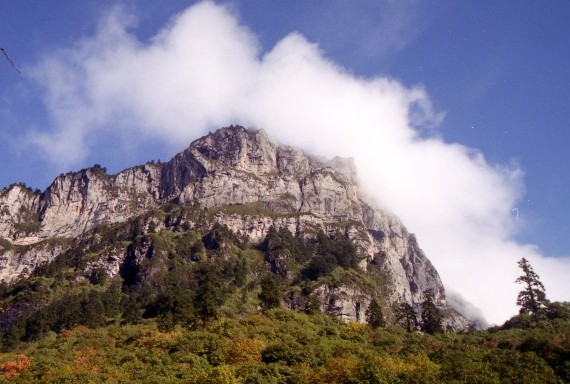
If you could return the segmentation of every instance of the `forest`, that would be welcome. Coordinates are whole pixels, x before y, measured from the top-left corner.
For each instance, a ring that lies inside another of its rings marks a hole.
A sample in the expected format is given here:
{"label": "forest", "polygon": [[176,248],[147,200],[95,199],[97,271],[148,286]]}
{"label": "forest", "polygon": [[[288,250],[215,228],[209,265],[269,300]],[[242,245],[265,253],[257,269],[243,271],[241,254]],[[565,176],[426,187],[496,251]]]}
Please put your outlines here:
{"label": "forest", "polygon": [[[48,241],[71,242],[70,250],[12,282],[0,284],[1,327],[0,382],[41,383],[429,383],[570,383],[570,303],[549,302],[540,279],[526,259],[519,261],[521,275],[515,283],[522,287],[517,302],[521,311],[499,327],[465,332],[450,332],[442,326],[442,314],[427,293],[419,311],[409,305],[389,306],[384,298],[384,276],[377,272],[360,270],[358,250],[346,236],[320,232],[309,238],[272,227],[261,244],[249,244],[225,227],[217,224],[204,231],[188,228],[175,231],[148,227],[148,220],[137,218],[126,224],[99,227],[90,236],[79,239],[52,239]],[[314,289],[324,282],[330,285],[351,283],[366,288],[374,298],[367,311],[367,324],[342,322],[321,312]],[[119,273],[113,277],[94,262],[102,251],[119,243],[128,249]],[[178,212],[172,211],[164,220],[171,221]]]}

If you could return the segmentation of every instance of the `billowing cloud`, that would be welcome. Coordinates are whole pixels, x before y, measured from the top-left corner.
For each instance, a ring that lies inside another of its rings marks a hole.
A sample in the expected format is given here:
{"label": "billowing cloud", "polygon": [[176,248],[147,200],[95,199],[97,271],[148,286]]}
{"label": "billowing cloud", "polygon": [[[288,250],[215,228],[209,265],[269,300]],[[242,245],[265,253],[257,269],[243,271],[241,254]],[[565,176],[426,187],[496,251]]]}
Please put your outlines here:
{"label": "billowing cloud", "polygon": [[116,9],[103,20],[96,35],[79,41],[75,47],[51,54],[38,67],[34,75],[44,90],[46,107],[52,120],[49,130],[29,133],[28,137],[56,163],[68,162],[71,166],[102,144],[119,150],[136,138],[144,138],[177,148],[180,142],[189,142],[210,130],[234,123],[265,129],[276,140],[324,156],[349,156],[355,159],[363,189],[381,205],[399,215],[410,230],[416,233],[420,243],[439,271],[445,284],[481,309],[490,322],[501,322],[515,313],[517,259],[527,257],[542,277],[551,298],[569,300],[566,273],[570,264],[567,259],[545,258],[534,246],[518,244],[511,239],[516,230],[512,210],[522,193],[522,173],[516,166],[500,166],[489,164],[480,152],[461,145],[448,143],[436,135],[434,129],[443,116],[432,109],[428,93],[420,86],[408,88],[390,77],[358,78],[326,58],[317,46],[295,32],[286,36],[269,51],[262,52],[255,37],[228,8],[204,1],[179,14],[151,40],[143,43],[130,31],[134,18]]}

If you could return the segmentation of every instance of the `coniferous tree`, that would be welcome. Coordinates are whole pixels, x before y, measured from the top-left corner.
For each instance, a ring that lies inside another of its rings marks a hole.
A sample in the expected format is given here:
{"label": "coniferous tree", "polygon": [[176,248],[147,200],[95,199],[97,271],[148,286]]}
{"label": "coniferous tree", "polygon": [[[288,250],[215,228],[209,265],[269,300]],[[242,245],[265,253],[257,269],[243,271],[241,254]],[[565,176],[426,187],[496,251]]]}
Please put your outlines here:
{"label": "coniferous tree", "polygon": [[427,289],[424,293],[424,300],[421,305],[422,309],[421,320],[421,330],[429,334],[443,333],[443,327],[442,323],[443,317],[440,311],[436,306],[433,300],[432,294]]}
{"label": "coniferous tree", "polygon": [[523,275],[519,276],[515,281],[517,283],[523,284],[524,288],[518,295],[516,304],[521,307],[518,313],[532,315],[537,320],[540,316],[544,314],[549,303],[546,297],[545,289],[538,276],[525,258],[523,258],[518,262],[518,266],[523,270]]}
{"label": "coniferous tree", "polygon": [[399,304],[395,311],[396,320],[400,325],[404,326],[407,331],[411,332],[416,330],[418,325],[417,316],[415,311],[411,305],[407,301]]}
{"label": "coniferous tree", "polygon": [[4,333],[0,339],[0,345],[2,351],[8,351],[14,348],[19,345],[20,341],[25,335],[26,329],[26,322],[24,318],[20,318],[16,323],[12,324],[12,326]]}
{"label": "coniferous tree", "polygon": [[101,326],[105,323],[105,308],[101,299],[101,295],[93,291],[88,294],[88,296],[82,300],[81,305],[81,311],[82,315],[81,324],[85,325],[89,327],[94,328]]}
{"label": "coniferous tree", "polygon": [[196,267],[194,273],[197,285],[195,293],[194,304],[198,317],[204,322],[217,317],[218,308],[224,303],[224,297],[222,277],[219,270],[214,264],[206,263],[202,263]]}
{"label": "coniferous tree", "polygon": [[234,279],[235,286],[239,288],[244,287],[247,282],[248,270],[248,265],[246,257],[242,257],[233,264],[231,274]]}
{"label": "coniferous tree", "polygon": [[123,295],[120,302],[121,308],[122,319],[122,323],[127,324],[135,324],[139,323],[141,319],[140,306],[135,296],[135,293],[131,292],[129,294]]}
{"label": "coniferous tree", "polygon": [[271,274],[268,274],[263,277],[260,282],[261,289],[258,295],[262,309],[267,310],[273,308],[277,308],[281,306],[281,298],[282,294],[281,289],[279,282],[275,276]]}
{"label": "coniferous tree", "polygon": [[109,285],[106,291],[102,294],[101,299],[104,306],[105,315],[109,317],[115,317],[121,314],[121,300],[123,295],[121,291],[121,287],[122,283],[119,279],[113,279]]}
{"label": "coniferous tree", "polygon": [[177,286],[169,287],[169,288],[158,296],[156,301],[157,323],[159,329],[163,331],[169,331],[173,329],[176,324],[180,324],[185,327],[190,328],[195,322],[193,299],[192,294],[187,290]]}
{"label": "coniferous tree", "polygon": [[27,319],[26,326],[26,331],[24,339],[28,341],[36,339],[44,335],[48,332],[51,331],[58,315],[53,311],[53,305],[49,305],[34,313]]}
{"label": "coniferous tree", "polygon": [[377,328],[385,326],[385,321],[382,309],[377,299],[373,298],[366,312],[366,319],[369,325],[374,328]]}
{"label": "coniferous tree", "polygon": [[70,329],[80,324],[83,317],[83,312],[81,298],[80,296],[69,293],[64,296],[58,303],[56,308],[54,308],[57,314],[57,319],[54,325],[55,330],[58,332],[64,329]]}

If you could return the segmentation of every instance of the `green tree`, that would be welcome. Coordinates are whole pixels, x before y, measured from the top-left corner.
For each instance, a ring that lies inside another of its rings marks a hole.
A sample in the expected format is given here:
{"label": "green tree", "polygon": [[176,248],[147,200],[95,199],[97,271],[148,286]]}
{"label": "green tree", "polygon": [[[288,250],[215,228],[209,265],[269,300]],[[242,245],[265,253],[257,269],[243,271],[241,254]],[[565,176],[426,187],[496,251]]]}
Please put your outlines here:
{"label": "green tree", "polygon": [[194,313],[193,298],[191,294],[188,290],[174,286],[169,288],[157,297],[155,310],[157,317],[157,324],[160,330],[165,331],[172,330],[176,324],[180,324],[188,328],[190,328],[194,323]]}
{"label": "green tree", "polygon": [[357,248],[347,236],[338,233],[332,238],[325,234],[324,232],[320,231],[317,235],[317,254],[322,255],[333,255],[338,265],[345,269],[353,268],[357,270],[360,259],[358,255]]}
{"label": "green tree", "polygon": [[421,305],[422,310],[421,319],[421,330],[429,334],[443,333],[443,328],[442,323],[443,317],[441,312],[436,306],[433,300],[433,296],[429,290],[425,290],[424,293],[424,300]]}
{"label": "green tree", "polygon": [[57,319],[54,325],[55,330],[59,332],[64,329],[70,329],[80,324],[83,318],[82,299],[80,295],[68,293],[60,300],[56,304],[53,310],[57,313]]}
{"label": "green tree", "polygon": [[519,311],[520,314],[528,314],[533,316],[535,320],[537,320],[544,315],[548,306],[549,302],[546,297],[545,289],[538,276],[525,258],[522,258],[518,263],[519,268],[523,270],[523,275],[519,276],[515,281],[516,283],[523,284],[523,290],[518,295],[516,304],[521,307]]}
{"label": "green tree", "polygon": [[239,245],[239,240],[231,230],[226,225],[222,225],[216,222],[207,234],[202,239],[204,245],[206,249],[211,250],[220,250],[228,246],[232,243]]}
{"label": "green tree", "polygon": [[208,263],[203,263],[198,265],[194,271],[195,279],[197,286],[194,301],[194,305],[197,314],[200,319],[205,322],[211,319],[216,318],[218,309],[224,301],[224,294],[222,284],[222,277],[219,269],[216,265]]}
{"label": "green tree", "polygon": [[101,295],[96,292],[92,291],[82,300],[81,305],[81,311],[82,315],[81,324],[94,328],[100,326],[102,326],[105,322],[105,308],[101,299]]}
{"label": "green tree", "polygon": [[334,255],[328,254],[323,255],[319,254],[312,258],[306,267],[301,271],[301,275],[305,278],[311,280],[317,280],[319,277],[329,275],[337,266],[337,261]]}
{"label": "green tree", "polygon": [[136,291],[132,290],[127,291],[127,294],[123,295],[120,302],[122,318],[122,323],[127,324],[136,324],[140,322],[141,318],[141,307],[137,301],[136,295]]}
{"label": "green tree", "polygon": [[102,267],[99,267],[92,270],[89,276],[89,280],[92,284],[96,284],[103,285],[107,279],[108,277],[106,270]]}
{"label": "green tree", "polygon": [[551,302],[548,306],[546,313],[547,318],[552,320],[555,319],[570,320],[570,302]]}
{"label": "green tree", "polygon": [[395,311],[395,315],[397,323],[401,325],[409,332],[415,331],[418,325],[417,316],[416,312],[410,304],[405,302],[399,304]]}
{"label": "green tree", "polygon": [[308,300],[306,306],[306,313],[310,314],[314,314],[322,312],[321,311],[321,301],[318,295],[316,294],[311,294],[308,298]]}
{"label": "green tree", "polygon": [[374,328],[377,328],[385,326],[385,321],[383,312],[381,307],[377,299],[373,298],[366,312],[366,319],[369,325]]}
{"label": "green tree", "polygon": [[231,283],[232,288],[240,288],[246,286],[249,269],[247,260],[245,256],[241,255],[239,256],[235,256],[231,258],[224,263],[221,268],[221,274],[225,280]]}
{"label": "green tree", "polygon": [[121,289],[122,281],[116,278],[110,281],[110,283],[108,287],[102,295],[101,299],[105,309],[106,316],[111,317],[117,317],[121,312],[121,300],[123,296]]}
{"label": "green tree", "polygon": [[247,277],[249,268],[248,267],[247,260],[245,257],[241,257],[235,267],[235,275],[234,282],[236,286],[241,288],[242,287],[247,283]]}
{"label": "green tree", "polygon": [[2,336],[0,340],[2,347],[2,351],[8,351],[15,348],[19,345],[20,341],[25,335],[26,329],[26,322],[24,318],[20,318],[16,323],[12,324],[8,330]]}
{"label": "green tree", "polygon": [[57,317],[57,313],[53,310],[54,305],[49,305],[45,307],[40,309],[33,314],[29,317],[26,323],[26,329],[25,340],[34,340],[52,330],[53,326],[56,321]]}
{"label": "green tree", "polygon": [[261,306],[264,311],[272,308],[276,308],[280,307],[281,303],[281,298],[282,294],[281,289],[279,282],[276,277],[272,274],[267,274],[262,278],[260,282],[261,290],[258,296],[261,303]]}

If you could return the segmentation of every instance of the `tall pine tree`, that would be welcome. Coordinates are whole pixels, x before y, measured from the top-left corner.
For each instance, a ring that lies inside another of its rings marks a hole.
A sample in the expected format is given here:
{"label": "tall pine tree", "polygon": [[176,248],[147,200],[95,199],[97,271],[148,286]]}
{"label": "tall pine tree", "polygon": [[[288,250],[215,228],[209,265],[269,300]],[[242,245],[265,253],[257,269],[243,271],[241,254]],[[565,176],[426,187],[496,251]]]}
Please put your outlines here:
{"label": "tall pine tree", "polygon": [[515,281],[516,283],[523,284],[524,288],[518,295],[516,304],[521,307],[518,313],[532,315],[537,320],[543,315],[544,315],[549,304],[549,302],[546,297],[545,289],[538,276],[525,258],[522,258],[518,263],[519,268],[523,270],[523,275],[519,276]]}
{"label": "tall pine tree", "polygon": [[421,320],[421,330],[429,334],[443,333],[443,327],[442,323],[443,317],[440,310],[436,306],[433,300],[432,294],[427,289],[424,293],[424,300],[421,305],[422,309]]}
{"label": "tall pine tree", "polygon": [[376,328],[385,326],[385,321],[381,305],[376,298],[373,298],[366,312],[366,319],[368,323],[371,327]]}
{"label": "tall pine tree", "polygon": [[407,302],[404,302],[399,304],[395,310],[395,314],[397,323],[403,326],[409,332],[416,331],[418,324],[416,312],[415,312],[413,307]]}

